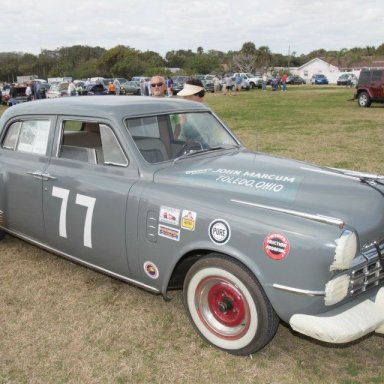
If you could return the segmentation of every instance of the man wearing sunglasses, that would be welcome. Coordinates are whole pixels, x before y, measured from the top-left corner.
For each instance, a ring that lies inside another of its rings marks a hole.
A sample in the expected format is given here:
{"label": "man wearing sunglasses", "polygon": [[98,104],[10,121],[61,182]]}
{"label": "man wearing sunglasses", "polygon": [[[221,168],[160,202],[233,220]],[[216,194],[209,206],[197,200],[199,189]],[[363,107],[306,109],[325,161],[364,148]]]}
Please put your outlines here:
{"label": "man wearing sunglasses", "polygon": [[161,76],[153,76],[151,79],[151,95],[157,97],[164,97],[166,92],[166,88],[165,79]]}

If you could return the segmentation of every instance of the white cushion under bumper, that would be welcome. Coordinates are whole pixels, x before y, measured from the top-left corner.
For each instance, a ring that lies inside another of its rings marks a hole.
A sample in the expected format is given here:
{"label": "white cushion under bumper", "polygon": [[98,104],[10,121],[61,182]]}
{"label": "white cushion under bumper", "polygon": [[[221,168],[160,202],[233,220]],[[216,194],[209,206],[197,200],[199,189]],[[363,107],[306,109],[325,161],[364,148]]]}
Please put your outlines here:
{"label": "white cushion under bumper", "polygon": [[331,311],[322,316],[317,316],[301,314],[296,314],[292,316],[289,322],[292,328],[296,331],[311,337],[325,342],[334,343],[346,343],[358,339],[367,334],[374,331],[380,333],[384,333],[384,288],[381,288],[377,293],[375,301],[366,300],[347,310],[333,315]]}

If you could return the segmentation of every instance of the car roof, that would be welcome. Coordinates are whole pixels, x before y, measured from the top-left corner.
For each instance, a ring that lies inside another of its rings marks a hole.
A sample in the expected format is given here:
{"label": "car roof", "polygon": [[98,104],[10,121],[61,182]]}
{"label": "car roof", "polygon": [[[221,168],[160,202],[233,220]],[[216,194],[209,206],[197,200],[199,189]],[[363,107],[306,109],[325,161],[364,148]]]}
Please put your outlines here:
{"label": "car roof", "polygon": [[209,108],[202,103],[194,102],[177,98],[166,98],[139,96],[116,96],[109,95],[105,96],[88,96],[66,97],[38,100],[20,104],[7,109],[2,116],[2,120],[15,116],[24,115],[61,115],[84,116],[106,117],[110,116],[116,118],[167,113],[176,113],[186,111],[198,111],[205,110],[209,111]]}

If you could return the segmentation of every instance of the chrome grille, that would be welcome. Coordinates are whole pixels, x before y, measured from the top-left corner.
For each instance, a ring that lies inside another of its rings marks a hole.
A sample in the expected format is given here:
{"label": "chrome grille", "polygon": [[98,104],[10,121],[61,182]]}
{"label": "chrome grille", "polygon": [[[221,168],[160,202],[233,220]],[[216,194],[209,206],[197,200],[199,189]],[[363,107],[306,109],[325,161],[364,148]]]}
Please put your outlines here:
{"label": "chrome grille", "polygon": [[384,285],[384,240],[378,244],[372,245],[368,249],[364,250],[363,255],[366,260],[366,262],[355,267],[352,271],[350,276],[351,278],[349,289],[349,296],[355,296],[377,286]]}

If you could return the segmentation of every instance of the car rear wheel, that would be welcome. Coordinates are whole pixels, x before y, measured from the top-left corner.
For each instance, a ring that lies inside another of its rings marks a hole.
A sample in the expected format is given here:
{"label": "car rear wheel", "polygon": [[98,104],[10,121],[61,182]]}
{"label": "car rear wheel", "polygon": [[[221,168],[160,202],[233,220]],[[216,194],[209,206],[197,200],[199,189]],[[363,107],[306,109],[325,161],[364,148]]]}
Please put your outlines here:
{"label": "car rear wheel", "polygon": [[370,97],[369,96],[367,92],[361,92],[358,96],[358,103],[360,107],[370,107],[371,103]]}
{"label": "car rear wheel", "polygon": [[195,263],[189,270],[185,279],[183,293],[184,305],[191,321],[198,333],[209,343],[223,350],[236,355],[248,355],[261,349],[272,339],[276,332],[279,323],[279,319],[259,283],[252,273],[242,264],[224,255],[214,253],[204,257]]}

